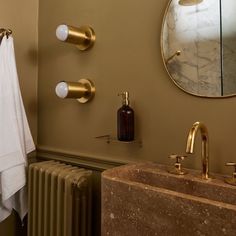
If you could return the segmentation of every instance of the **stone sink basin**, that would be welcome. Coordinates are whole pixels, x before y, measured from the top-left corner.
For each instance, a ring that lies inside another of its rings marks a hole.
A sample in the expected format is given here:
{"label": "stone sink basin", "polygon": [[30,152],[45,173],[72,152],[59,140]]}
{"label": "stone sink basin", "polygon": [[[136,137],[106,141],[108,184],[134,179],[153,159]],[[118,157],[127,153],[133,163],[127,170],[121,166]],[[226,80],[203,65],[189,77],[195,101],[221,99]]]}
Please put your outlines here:
{"label": "stone sink basin", "polygon": [[218,175],[211,176],[211,180],[202,180],[200,171],[188,170],[188,175],[180,176],[168,173],[169,166],[165,166],[150,162],[145,163],[131,164],[107,170],[102,173],[102,235],[121,236],[152,236],[156,235],[165,236],[195,236],[193,235],[216,236],[226,235],[229,236],[236,236],[236,187],[225,183],[222,176]]}

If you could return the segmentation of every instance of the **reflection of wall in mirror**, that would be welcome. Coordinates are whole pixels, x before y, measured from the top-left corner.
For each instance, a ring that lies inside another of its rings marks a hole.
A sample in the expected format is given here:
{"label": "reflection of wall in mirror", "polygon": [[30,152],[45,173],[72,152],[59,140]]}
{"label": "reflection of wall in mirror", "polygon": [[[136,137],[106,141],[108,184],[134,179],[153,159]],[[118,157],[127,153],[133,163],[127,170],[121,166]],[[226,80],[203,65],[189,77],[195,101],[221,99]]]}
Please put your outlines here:
{"label": "reflection of wall in mirror", "polygon": [[208,0],[194,6],[182,6],[178,4],[178,0],[173,0],[170,5],[164,25],[163,34],[165,33],[169,34],[165,38],[163,45],[166,45],[163,50],[165,59],[169,58],[177,50],[181,50],[181,55],[172,59],[167,63],[167,67],[172,77],[177,83],[181,87],[188,92],[204,96],[221,96],[221,85],[220,54],[220,13],[218,1],[214,0]]}
{"label": "reflection of wall in mirror", "polygon": [[222,19],[223,51],[223,87],[224,95],[231,94],[236,94],[236,19],[235,15],[236,5],[236,1],[234,0],[228,0],[226,1],[222,1]]}

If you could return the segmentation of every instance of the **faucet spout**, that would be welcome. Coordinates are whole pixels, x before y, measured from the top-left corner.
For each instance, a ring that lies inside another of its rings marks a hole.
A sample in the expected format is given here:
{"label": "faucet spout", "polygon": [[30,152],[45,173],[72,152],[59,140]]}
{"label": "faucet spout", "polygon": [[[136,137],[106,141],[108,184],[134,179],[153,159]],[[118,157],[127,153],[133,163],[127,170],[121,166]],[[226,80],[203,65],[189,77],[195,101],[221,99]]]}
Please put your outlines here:
{"label": "faucet spout", "polygon": [[207,128],[202,122],[195,122],[189,132],[187,139],[186,153],[188,153],[192,154],[194,151],[195,138],[198,131],[199,130],[200,130],[201,136],[201,149],[202,167],[202,178],[205,179],[209,179],[209,138]]}

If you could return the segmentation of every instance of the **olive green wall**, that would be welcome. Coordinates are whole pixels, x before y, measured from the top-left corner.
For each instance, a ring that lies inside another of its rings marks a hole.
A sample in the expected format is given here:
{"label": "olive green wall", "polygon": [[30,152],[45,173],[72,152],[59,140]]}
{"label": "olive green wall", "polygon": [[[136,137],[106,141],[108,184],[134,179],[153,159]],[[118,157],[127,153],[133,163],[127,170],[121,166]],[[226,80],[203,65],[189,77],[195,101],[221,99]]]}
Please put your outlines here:
{"label": "olive green wall", "polygon": [[[130,1],[90,0],[67,1],[57,0],[41,0],[39,8],[39,125],[38,145],[40,149],[96,158],[98,160],[102,159],[123,162],[151,160],[161,163],[170,163],[167,157],[172,153],[185,153],[186,137],[191,125],[196,121],[203,121],[209,129],[210,143],[210,172],[230,173],[223,164],[228,161],[236,161],[236,123],[235,98],[221,99],[207,99],[195,97],[187,94],[177,88],[167,75],[162,60],[160,49],[160,36],[162,20],[168,0]],[[117,143],[108,144],[104,141],[95,139],[95,136],[107,134],[116,135],[116,112],[121,103],[117,93],[126,90],[130,92],[132,106],[136,114],[136,137],[143,140],[143,147],[139,149],[137,145]],[[61,22],[76,26],[87,24],[93,26],[97,36],[97,41],[92,49],[82,53],[72,45],[60,42],[55,38],[55,29]],[[54,91],[56,83],[62,80],[71,81],[76,81],[82,78],[89,78],[94,81],[97,89],[95,99],[90,103],[81,105],[75,100],[64,100],[57,98]],[[196,146],[196,155],[190,155],[184,166],[195,168],[201,168],[200,149],[200,137]]]}
{"label": "olive green wall", "polygon": [[[12,29],[13,33],[17,66],[20,84],[25,107],[33,137],[36,143],[37,133],[37,60],[37,45],[38,37],[37,33],[38,29],[38,0],[24,0],[20,1],[14,0],[0,0],[1,11],[0,18],[0,28],[8,28]],[[21,230],[21,221],[13,214],[0,224],[0,235],[8,236],[25,235],[25,229]]]}

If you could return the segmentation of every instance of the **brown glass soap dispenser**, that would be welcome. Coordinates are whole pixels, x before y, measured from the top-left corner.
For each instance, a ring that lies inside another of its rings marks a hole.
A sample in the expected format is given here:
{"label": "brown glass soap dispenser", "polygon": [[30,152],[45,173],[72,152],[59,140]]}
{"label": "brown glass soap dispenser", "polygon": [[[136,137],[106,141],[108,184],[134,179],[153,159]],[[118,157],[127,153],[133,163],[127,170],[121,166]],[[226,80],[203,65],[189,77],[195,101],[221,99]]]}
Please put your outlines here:
{"label": "brown glass soap dispenser", "polygon": [[117,114],[117,136],[118,140],[123,141],[130,141],[134,140],[134,113],[133,109],[129,106],[129,93],[127,92],[123,92],[119,94],[118,95],[118,96],[122,95],[122,107],[118,109]]}

